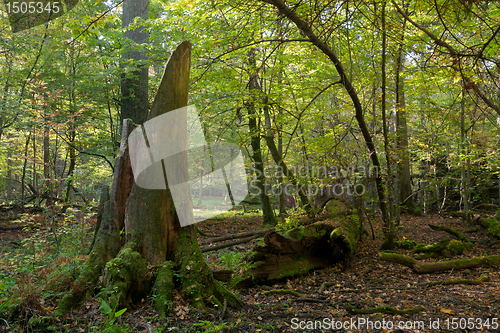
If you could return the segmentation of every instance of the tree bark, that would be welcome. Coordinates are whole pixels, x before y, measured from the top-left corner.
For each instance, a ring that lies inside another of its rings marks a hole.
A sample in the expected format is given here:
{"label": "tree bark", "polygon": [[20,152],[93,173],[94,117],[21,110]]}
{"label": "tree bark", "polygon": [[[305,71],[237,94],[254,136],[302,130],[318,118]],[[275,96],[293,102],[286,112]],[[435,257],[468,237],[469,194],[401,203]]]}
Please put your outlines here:
{"label": "tree bark", "polygon": [[[128,119],[132,119],[135,124],[142,124],[147,118],[149,106],[148,97],[148,66],[141,64],[137,69],[128,75],[124,74],[121,89],[122,100],[121,103],[121,109],[120,124],[123,124],[123,120]],[[146,19],[149,15],[149,0],[125,0],[123,3],[123,15],[122,22],[123,28],[127,28],[136,18]],[[133,43],[140,44],[146,43],[149,36],[147,32],[144,32],[142,26],[133,30],[125,30],[125,37]],[[126,51],[123,56],[123,60],[125,65],[131,60],[138,61],[143,61],[147,59],[144,52],[134,51]]]}
{"label": "tree bark", "polygon": [[382,246],[383,249],[394,249],[396,244],[395,245],[394,214],[393,195],[391,151],[390,146],[387,127],[388,127],[386,113],[386,52],[387,46],[386,17],[386,2],[383,0],[381,17],[382,19],[382,48],[381,71],[381,88],[382,92],[381,101],[381,108],[383,128],[384,148],[386,155],[387,173],[386,188],[387,186],[388,202],[389,208],[387,212],[387,220],[384,225],[384,232],[386,236],[386,239]]}
{"label": "tree bark", "polygon": [[[246,102],[246,107],[248,114],[249,120],[248,124],[251,137],[252,154],[252,158],[254,162],[256,174],[256,183],[263,213],[263,224],[274,225],[277,223],[273,209],[268,194],[267,195],[266,182],[263,160],[262,156],[260,127],[258,121],[258,117],[254,99],[253,101],[254,96],[250,96],[252,100]],[[249,80],[248,86],[251,94],[257,91],[261,91],[257,75],[251,74]],[[251,71],[256,67],[255,50],[251,50],[248,57],[249,64]]]}
{"label": "tree bark", "polygon": [[413,199],[412,191],[410,167],[410,156],[408,148],[408,134],[407,117],[404,92],[404,79],[401,75],[403,68],[403,62],[404,58],[403,49],[403,45],[406,21],[403,21],[403,30],[401,33],[401,41],[398,52],[396,67],[396,85],[395,89],[396,95],[396,124],[397,138],[396,143],[400,161],[398,165],[398,175],[399,183],[398,187],[399,191],[399,204],[403,207],[403,211],[411,213],[416,213],[416,206]]}

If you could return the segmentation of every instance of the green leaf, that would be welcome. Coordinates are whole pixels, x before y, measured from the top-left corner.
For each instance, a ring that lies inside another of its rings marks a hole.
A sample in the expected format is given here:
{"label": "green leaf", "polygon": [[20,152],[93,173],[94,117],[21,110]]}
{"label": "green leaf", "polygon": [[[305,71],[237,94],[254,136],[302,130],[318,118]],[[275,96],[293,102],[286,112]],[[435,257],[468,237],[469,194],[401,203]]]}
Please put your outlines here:
{"label": "green leaf", "polygon": [[120,316],[124,313],[126,312],[127,308],[125,308],[115,313],[115,318],[119,317]]}
{"label": "green leaf", "polygon": [[107,303],[103,299],[99,299],[99,300],[101,303],[101,305],[99,309],[103,314],[107,315],[111,313],[113,311]]}

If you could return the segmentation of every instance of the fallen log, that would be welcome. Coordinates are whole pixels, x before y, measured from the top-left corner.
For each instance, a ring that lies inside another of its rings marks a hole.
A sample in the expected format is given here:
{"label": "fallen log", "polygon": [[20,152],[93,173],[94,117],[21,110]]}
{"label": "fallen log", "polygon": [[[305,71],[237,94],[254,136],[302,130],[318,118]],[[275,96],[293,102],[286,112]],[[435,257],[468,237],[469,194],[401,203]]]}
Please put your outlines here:
{"label": "fallen log", "polygon": [[270,228],[269,228],[261,230],[246,232],[228,235],[216,237],[211,238],[211,239],[201,241],[197,244],[202,245],[209,244],[213,243],[242,238],[249,237],[255,235],[263,235],[269,232],[274,231],[274,227]]}
{"label": "fallen log", "polygon": [[[491,218],[484,219],[480,219],[480,224],[487,229],[488,229],[488,233],[498,238],[500,238],[500,221],[495,217],[489,217]],[[498,211],[497,213],[496,217],[499,213]]]}
{"label": "fallen log", "polygon": [[472,247],[472,242],[463,242],[459,240],[451,240],[447,238],[440,241],[429,245],[422,244],[418,244],[415,250],[411,252],[415,254],[418,253],[424,253],[420,256],[416,258],[420,260],[433,257],[437,257],[441,256],[450,257],[455,255],[459,255],[463,253],[465,249]]}
{"label": "fallen log", "polygon": [[254,239],[259,238],[263,236],[263,234],[254,234],[252,236],[238,240],[233,242],[221,244],[214,246],[204,247],[199,250],[203,253],[217,250],[230,247],[241,244],[249,242]]}
{"label": "fallen log", "polygon": [[437,272],[455,269],[464,269],[469,268],[500,265],[500,255],[494,255],[481,257],[477,257],[469,259],[463,259],[435,262],[418,262],[413,258],[398,254],[392,253],[379,253],[379,260],[396,263],[409,267],[416,273],[420,274]]}
{"label": "fallen log", "polygon": [[436,225],[428,224],[429,227],[434,230],[439,231],[443,231],[448,233],[456,237],[460,240],[467,243],[468,243],[472,242],[461,233],[458,230],[449,228],[450,227],[440,226]]}
{"label": "fallen log", "polygon": [[238,284],[239,288],[256,283],[268,283],[305,274],[312,270],[325,268],[339,262],[347,264],[355,250],[359,234],[359,221],[356,215],[343,216],[335,222],[327,223],[316,223],[305,226],[300,226],[288,231],[275,231],[265,235],[264,244],[258,244],[247,254],[246,259],[250,264],[250,268],[243,273],[242,280]]}
{"label": "fallen log", "polygon": [[24,225],[14,225],[12,226],[0,226],[0,231],[5,231],[18,230],[26,228],[35,228],[33,229],[40,228],[36,226]]}

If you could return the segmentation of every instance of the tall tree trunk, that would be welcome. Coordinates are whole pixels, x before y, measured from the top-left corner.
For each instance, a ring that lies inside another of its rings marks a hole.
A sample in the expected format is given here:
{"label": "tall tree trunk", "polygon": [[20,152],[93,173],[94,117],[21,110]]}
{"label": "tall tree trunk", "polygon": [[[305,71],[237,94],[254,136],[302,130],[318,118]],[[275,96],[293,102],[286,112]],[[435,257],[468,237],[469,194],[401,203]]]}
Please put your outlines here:
{"label": "tall tree trunk", "polygon": [[404,79],[401,75],[403,68],[404,54],[403,49],[403,45],[406,21],[403,21],[403,26],[400,44],[398,52],[396,67],[396,85],[395,89],[396,95],[396,126],[397,136],[396,143],[399,156],[398,171],[398,178],[399,202],[405,212],[416,213],[416,206],[413,199],[412,191],[410,167],[410,156],[408,148],[408,135],[407,116],[404,92]]}
{"label": "tall tree trunk", "polygon": [[[211,271],[205,262],[196,239],[196,231],[193,225],[180,227],[178,210],[190,210],[192,215],[192,203],[187,201],[183,207],[175,207],[169,185],[165,176],[165,189],[154,190],[138,187],[134,181],[127,137],[134,127],[134,123],[127,119],[123,126],[120,153],[115,162],[113,183],[109,200],[105,203],[88,261],[83,267],[71,295],[61,300],[59,304],[58,313],[64,312],[81,300],[84,286],[96,284],[104,270],[103,295],[107,295],[108,303],[113,307],[131,307],[152,292],[155,296],[154,305],[163,317],[171,308],[173,291],[177,280],[185,295],[195,307],[203,308],[209,304],[222,305],[223,300],[232,306],[238,306],[242,304],[240,300],[214,279]],[[190,42],[183,42],[174,52],[169,60],[152,107],[149,120],[168,112],[187,106],[191,47]],[[182,178],[187,171],[187,152],[177,155],[180,165],[169,172],[178,172]],[[148,133],[148,148],[163,140],[163,133]],[[170,162],[162,159],[152,168],[161,167],[164,176]],[[187,132],[187,122],[185,129],[180,126],[175,130]],[[187,145],[180,150],[187,149]]]}
{"label": "tall tree trunk", "polygon": [[386,20],[386,3],[384,0],[382,3],[381,19],[382,27],[382,48],[381,71],[381,87],[382,91],[381,102],[381,109],[383,125],[384,148],[386,153],[387,175],[387,179],[386,184],[387,188],[389,209],[387,216],[388,220],[385,227],[386,240],[382,246],[383,249],[393,249],[395,245],[394,240],[395,236],[394,216],[393,196],[391,150],[388,135],[386,111],[386,59],[387,43]]}
{"label": "tall tree trunk", "polygon": [[[283,172],[278,172],[278,176],[277,178],[279,185],[279,214],[282,218],[286,212],[285,199],[285,191]],[[281,126],[277,129],[278,141],[278,146],[277,148],[279,156],[283,156],[283,138],[281,130]]]}
{"label": "tall tree trunk", "polygon": [[38,184],[37,165],[36,161],[37,159],[37,154],[36,139],[37,141],[36,134],[36,128],[34,125],[32,130],[33,142],[33,148],[32,146],[33,152],[33,160],[32,171],[33,175],[32,182],[32,186],[35,191],[38,191]]}
{"label": "tall tree trunk", "polygon": [[[69,149],[70,159],[70,163],[66,179],[67,179],[67,185],[65,197],[64,201],[65,203],[69,203],[71,196],[71,189],[73,185],[73,175],[76,164],[76,150],[72,147],[74,146],[69,146],[68,149]],[[71,142],[72,144],[74,140],[74,136],[72,136],[73,140]]]}
{"label": "tall tree trunk", "polygon": [[[248,113],[249,123],[249,131],[251,136],[252,158],[254,162],[256,173],[256,179],[255,184],[258,190],[263,214],[263,223],[273,225],[277,223],[275,216],[266,187],[266,182],[261,147],[261,136],[257,113],[253,94],[262,91],[258,81],[258,76],[255,74],[251,74],[250,76],[248,85],[252,100],[246,102],[246,108]],[[253,48],[248,55],[248,59],[251,73],[254,73],[256,68],[255,51]]]}
{"label": "tall tree trunk", "polygon": [[[24,158],[23,167],[21,181],[21,200],[23,200],[21,203],[21,207],[24,207],[24,203],[25,195],[24,197],[25,185],[26,174],[27,164],[27,158]],[[28,156],[28,152],[29,144],[31,137],[32,133],[30,132],[27,137],[25,145],[24,154],[26,157]]]}
{"label": "tall tree trunk", "polygon": [[[43,145],[43,149],[44,155],[43,153],[44,171],[44,194],[48,194],[45,201],[45,205],[48,207],[52,206],[52,182],[50,170],[50,134],[49,119],[46,113],[44,116],[44,122]],[[45,106],[45,114],[46,112],[47,105]],[[45,95],[45,100],[47,97]]]}
{"label": "tall tree trunk", "polygon": [[7,182],[6,180],[7,187],[7,191],[6,195],[9,199],[13,198],[13,193],[12,189],[13,189],[14,182],[12,178],[12,167],[13,165],[11,157],[12,154],[10,149],[8,150],[7,151]]}
{"label": "tall tree trunk", "polygon": [[[472,227],[472,223],[471,219],[469,215],[469,189],[468,187],[470,179],[469,170],[469,156],[466,157],[467,163],[461,163],[461,192],[463,204],[464,214],[464,221],[468,227]],[[467,149],[466,140],[467,135],[465,127],[465,88],[463,85],[461,95],[461,131],[460,154],[463,160],[468,153]]]}
{"label": "tall tree trunk", "polygon": [[384,137],[384,147],[387,166],[387,179],[386,183],[387,189],[389,209],[387,213],[387,221],[384,232],[386,237],[386,239],[382,247],[384,249],[393,249],[395,246],[395,241],[396,235],[394,223],[394,214],[392,176],[392,172],[391,149],[389,141],[389,135],[387,129],[387,110],[386,101],[387,97],[386,90],[386,84],[387,80],[386,73],[387,45],[386,17],[385,13],[386,9],[386,3],[384,0],[382,3],[382,61],[381,65],[382,93],[382,125]]}
{"label": "tall tree trunk", "polygon": [[[124,74],[121,87],[121,93],[122,97],[121,104],[121,109],[120,124],[123,124],[123,119],[131,119],[138,124],[142,124],[147,118],[149,106],[148,99],[148,66],[140,65],[137,70],[127,75]],[[136,18],[146,19],[149,15],[149,0],[125,0],[123,3],[123,17],[122,22],[123,28],[127,28]],[[143,31],[142,26],[133,30],[125,30],[125,37],[129,39],[134,43],[141,44],[146,43],[148,38],[148,33]],[[125,66],[130,60],[139,61],[143,61],[147,59],[144,52],[134,51],[126,51],[123,56]]]}
{"label": "tall tree trunk", "polygon": [[290,170],[284,162],[282,156],[276,147],[272,133],[270,117],[268,108],[269,108],[267,104],[265,104],[263,109],[265,118],[266,130],[266,140],[268,147],[275,162],[280,167],[282,172],[293,185],[298,189],[298,193],[302,204],[306,213],[310,216],[314,216],[314,212],[311,205],[310,201],[306,193],[303,188],[299,183],[295,174]]}

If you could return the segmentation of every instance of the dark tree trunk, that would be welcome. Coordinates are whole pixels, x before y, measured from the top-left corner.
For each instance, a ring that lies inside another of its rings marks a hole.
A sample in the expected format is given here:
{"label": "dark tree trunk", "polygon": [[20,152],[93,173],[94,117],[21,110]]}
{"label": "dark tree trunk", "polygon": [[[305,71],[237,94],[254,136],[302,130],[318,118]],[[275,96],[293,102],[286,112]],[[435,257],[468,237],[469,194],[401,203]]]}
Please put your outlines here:
{"label": "dark tree trunk", "polygon": [[[141,124],[147,119],[148,109],[149,105],[148,100],[148,66],[144,65],[140,65],[137,70],[125,75],[124,73],[121,88],[122,101],[121,102],[121,114],[120,119],[122,125],[124,119],[132,119],[134,123]],[[123,28],[127,28],[136,18],[146,19],[149,15],[149,0],[125,0],[123,4],[123,17],[122,22]],[[125,30],[125,37],[129,39],[131,43],[143,44],[147,42],[148,37],[148,33],[141,31],[144,30],[140,27],[133,30]],[[127,51],[123,56],[124,66],[132,59],[135,61],[142,61],[146,60],[145,52],[133,51]]]}
{"label": "dark tree trunk", "polygon": [[[255,165],[256,175],[256,184],[259,194],[263,215],[263,220],[264,224],[269,224],[273,225],[277,223],[274,213],[273,208],[266,190],[266,180],[264,171],[264,167],[261,148],[261,140],[260,125],[258,122],[259,117],[256,111],[255,101],[253,100],[254,96],[250,96],[251,100],[246,103],[246,107],[249,119],[249,129],[251,137],[252,157]],[[249,81],[249,85],[250,94],[252,94],[256,91],[261,91],[257,75],[251,74]],[[251,72],[252,72],[256,66],[255,54],[255,50],[250,50],[248,59]]]}
{"label": "dark tree trunk", "polygon": [[[194,226],[181,227],[167,181],[165,190],[153,190],[141,188],[135,184],[131,164],[129,148],[127,139],[134,126],[128,119],[123,126],[120,154],[115,163],[115,172],[109,200],[105,203],[88,262],[82,269],[79,278],[71,295],[60,301],[59,308],[61,312],[67,310],[85,295],[77,293],[86,285],[96,283],[106,267],[103,282],[103,297],[107,297],[110,306],[130,307],[152,292],[155,296],[155,306],[163,317],[171,308],[175,273],[186,296],[194,306],[202,308],[210,303],[221,305],[225,299],[229,305],[238,306],[242,304],[240,300],[215,280],[199,249]],[[188,93],[191,46],[189,42],[183,42],[172,55],[166,68],[151,110],[150,119],[187,105]],[[187,165],[187,153],[179,158]],[[189,202],[187,209],[193,209]]]}
{"label": "dark tree trunk", "polygon": [[393,249],[395,246],[394,214],[392,177],[391,158],[391,153],[387,127],[388,127],[386,115],[386,57],[387,43],[386,20],[386,9],[385,2],[383,2],[381,14],[382,26],[382,48],[381,71],[381,79],[382,83],[381,86],[382,90],[381,103],[381,109],[383,125],[384,148],[386,153],[387,175],[386,188],[387,186],[388,201],[389,209],[387,213],[387,220],[384,225],[384,231],[386,239],[381,248],[389,249]]}
{"label": "dark tree trunk", "polygon": [[296,175],[290,170],[284,162],[281,155],[276,147],[272,133],[271,128],[270,118],[269,113],[268,106],[267,103],[264,107],[264,113],[266,125],[266,140],[268,147],[275,162],[281,169],[281,170],[287,178],[295,187],[299,189],[298,192],[301,202],[305,210],[309,216],[313,216],[314,214],[310,201],[307,196],[307,195],[302,186],[299,185]]}
{"label": "dark tree trunk", "polygon": [[403,51],[404,29],[406,21],[404,21],[403,28],[396,66],[396,85],[395,89],[396,93],[396,110],[397,150],[399,154],[399,160],[401,161],[398,166],[399,190],[399,202],[405,212],[416,213],[416,206],[413,199],[411,182],[410,165],[410,156],[408,148],[408,134],[407,117],[404,92],[404,80],[401,74],[403,67],[404,56]]}
{"label": "dark tree trunk", "polygon": [[44,193],[48,195],[45,203],[47,207],[52,206],[52,186],[50,168],[50,130],[48,122],[49,120],[47,116],[44,116],[44,122],[43,145],[43,152],[44,152],[43,156],[44,168],[43,167],[44,173],[44,187],[45,185]]}

